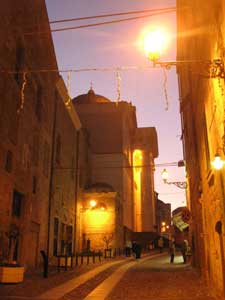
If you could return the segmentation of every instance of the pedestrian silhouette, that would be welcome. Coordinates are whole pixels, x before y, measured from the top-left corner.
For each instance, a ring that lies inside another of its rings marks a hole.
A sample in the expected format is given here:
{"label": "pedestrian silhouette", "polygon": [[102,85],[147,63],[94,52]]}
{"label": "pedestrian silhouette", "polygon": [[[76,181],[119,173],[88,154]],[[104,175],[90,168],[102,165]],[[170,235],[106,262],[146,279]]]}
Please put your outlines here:
{"label": "pedestrian silhouette", "polygon": [[141,257],[141,245],[135,241],[132,243],[132,251],[135,255],[135,258],[138,259]]}
{"label": "pedestrian silhouette", "polygon": [[181,245],[181,251],[183,258],[183,263],[186,263],[187,258],[186,258],[188,247],[188,241],[187,240],[183,240],[182,244]]}
{"label": "pedestrian silhouette", "polygon": [[160,251],[161,254],[163,251],[164,242],[162,237],[160,237],[158,241],[158,247]]}
{"label": "pedestrian silhouette", "polygon": [[176,249],[175,241],[173,239],[171,242],[170,240],[170,245],[169,249],[170,255],[170,263],[173,263],[174,261],[174,260]]}

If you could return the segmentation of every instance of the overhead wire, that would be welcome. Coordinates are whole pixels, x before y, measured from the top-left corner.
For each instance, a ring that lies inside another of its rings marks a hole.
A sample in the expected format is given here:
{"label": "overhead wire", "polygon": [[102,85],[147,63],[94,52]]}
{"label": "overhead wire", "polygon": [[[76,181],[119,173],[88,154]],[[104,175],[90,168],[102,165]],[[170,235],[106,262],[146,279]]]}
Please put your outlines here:
{"label": "overhead wire", "polygon": [[105,14],[92,16],[82,17],[70,18],[58,20],[54,20],[49,22],[51,24],[61,23],[78,21],[91,19],[102,18],[112,17],[124,15],[135,14],[140,14],[145,13],[154,12],[171,11],[176,11],[176,7],[165,7],[167,8],[157,9],[150,9],[134,11],[122,12],[121,13]]}
{"label": "overhead wire", "polygon": [[107,25],[111,24],[118,23],[135,20],[145,18],[151,17],[162,14],[170,13],[175,11],[174,9],[172,10],[173,9],[154,13],[146,15],[133,17],[121,19],[114,20],[96,23],[87,24],[69,27],[58,28],[56,29],[51,29],[47,31],[41,31],[27,32],[23,34],[26,36],[38,34],[39,35],[50,34],[50,32],[59,32],[63,31],[79,29],[97,26]]}

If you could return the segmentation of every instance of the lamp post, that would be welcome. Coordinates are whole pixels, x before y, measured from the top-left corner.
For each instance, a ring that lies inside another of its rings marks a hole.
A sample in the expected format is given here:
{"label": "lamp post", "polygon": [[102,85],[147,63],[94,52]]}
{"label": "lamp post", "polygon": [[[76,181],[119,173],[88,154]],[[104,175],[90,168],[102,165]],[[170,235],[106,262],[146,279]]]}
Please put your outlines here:
{"label": "lamp post", "polygon": [[187,183],[184,181],[168,181],[168,173],[166,169],[163,169],[162,174],[161,172],[162,178],[165,184],[174,185],[179,188],[184,189],[188,188],[187,187]]}

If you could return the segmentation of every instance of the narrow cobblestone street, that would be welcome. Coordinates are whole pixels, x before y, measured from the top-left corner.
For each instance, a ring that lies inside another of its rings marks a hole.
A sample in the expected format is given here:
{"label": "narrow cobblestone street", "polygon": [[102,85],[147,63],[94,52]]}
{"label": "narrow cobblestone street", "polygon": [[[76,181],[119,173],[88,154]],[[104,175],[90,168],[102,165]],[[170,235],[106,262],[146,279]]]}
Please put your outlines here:
{"label": "narrow cobblestone street", "polygon": [[181,257],[176,255],[174,264],[170,264],[168,255],[157,254],[151,257],[145,256],[139,260],[136,260],[132,257],[112,260],[93,266],[83,266],[82,271],[77,269],[71,272],[62,272],[49,277],[48,279],[32,278],[26,279],[23,284],[13,285],[0,285],[0,300],[21,300],[25,299],[46,300],[118,300],[188,300],[214,300],[198,273],[188,264],[183,264]]}
{"label": "narrow cobblestone street", "polygon": [[110,300],[122,300],[126,299],[133,300],[137,299],[148,300],[159,300],[163,299],[170,300],[187,300],[191,299],[196,300],[209,300],[213,299],[204,284],[197,273],[188,265],[183,264],[181,257],[176,257],[173,265],[170,265],[168,255],[151,260],[147,260],[143,262],[139,261],[136,265],[129,270],[109,296],[105,299]]}

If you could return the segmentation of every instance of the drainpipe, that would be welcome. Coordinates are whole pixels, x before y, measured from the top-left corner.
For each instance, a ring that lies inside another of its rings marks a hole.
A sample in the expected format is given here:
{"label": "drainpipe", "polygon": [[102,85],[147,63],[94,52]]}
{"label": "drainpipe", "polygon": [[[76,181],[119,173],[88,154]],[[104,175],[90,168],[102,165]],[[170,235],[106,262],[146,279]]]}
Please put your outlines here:
{"label": "drainpipe", "polygon": [[222,170],[220,170],[219,173],[221,189],[222,197],[221,201],[222,201],[223,218],[223,222],[219,221],[216,224],[215,229],[219,235],[220,246],[221,258],[221,262],[223,286],[223,293],[225,297],[225,263],[224,248],[223,235],[224,237],[223,229],[225,226],[224,221],[225,223],[225,199],[224,186]]}
{"label": "drainpipe", "polygon": [[77,229],[76,231],[77,223],[77,209],[78,191],[78,187],[79,165],[79,149],[80,137],[80,133],[79,129],[76,133],[76,155],[75,172],[75,201],[74,206],[75,204],[74,213],[74,238],[73,249],[73,253],[74,255],[76,251],[76,247],[77,235],[76,237]]}
{"label": "drainpipe", "polygon": [[52,139],[51,163],[50,169],[49,188],[48,207],[48,220],[47,239],[47,247],[46,251],[47,259],[46,273],[46,277],[48,277],[48,265],[49,261],[50,243],[50,238],[51,220],[51,212],[52,204],[53,180],[54,162],[55,143],[56,122],[57,109],[57,105],[58,99],[59,98],[55,97],[54,106],[53,125],[51,141]]}

